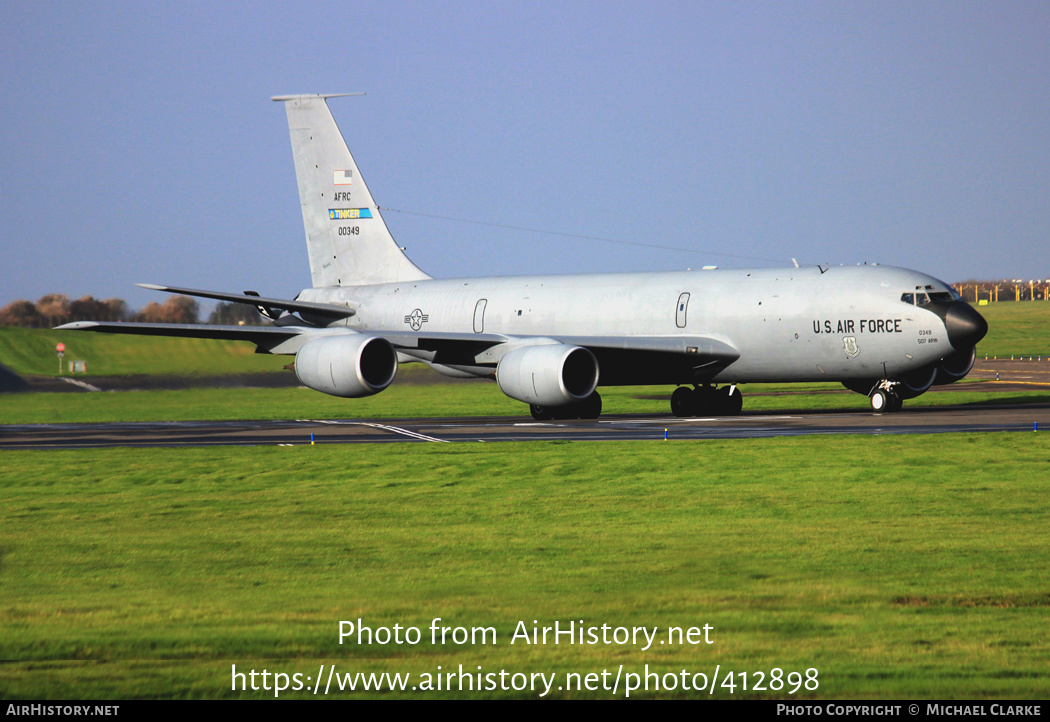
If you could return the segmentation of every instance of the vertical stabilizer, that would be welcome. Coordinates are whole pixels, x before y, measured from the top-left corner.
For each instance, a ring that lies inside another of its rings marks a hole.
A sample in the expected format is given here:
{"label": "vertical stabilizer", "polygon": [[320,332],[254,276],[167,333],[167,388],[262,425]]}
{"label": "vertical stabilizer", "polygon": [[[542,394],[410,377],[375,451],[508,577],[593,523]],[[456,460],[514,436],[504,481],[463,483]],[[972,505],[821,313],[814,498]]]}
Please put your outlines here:
{"label": "vertical stabilizer", "polygon": [[392,237],[328,108],[326,99],[335,95],[273,96],[274,101],[285,102],[307,242],[313,287],[351,286],[430,279],[406,257]]}

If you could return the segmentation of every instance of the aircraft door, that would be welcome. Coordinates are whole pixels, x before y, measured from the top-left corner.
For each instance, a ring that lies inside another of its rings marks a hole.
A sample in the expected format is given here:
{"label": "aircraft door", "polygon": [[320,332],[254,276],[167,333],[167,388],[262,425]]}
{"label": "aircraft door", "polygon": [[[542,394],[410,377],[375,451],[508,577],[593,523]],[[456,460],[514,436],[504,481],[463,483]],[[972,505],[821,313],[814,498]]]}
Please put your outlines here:
{"label": "aircraft door", "polygon": [[474,312],[473,328],[475,333],[484,333],[484,315],[487,304],[487,299],[480,299],[477,303]]}
{"label": "aircraft door", "polygon": [[676,312],[676,324],[678,328],[685,328],[687,323],[687,310],[690,294],[688,293],[682,293],[679,297]]}

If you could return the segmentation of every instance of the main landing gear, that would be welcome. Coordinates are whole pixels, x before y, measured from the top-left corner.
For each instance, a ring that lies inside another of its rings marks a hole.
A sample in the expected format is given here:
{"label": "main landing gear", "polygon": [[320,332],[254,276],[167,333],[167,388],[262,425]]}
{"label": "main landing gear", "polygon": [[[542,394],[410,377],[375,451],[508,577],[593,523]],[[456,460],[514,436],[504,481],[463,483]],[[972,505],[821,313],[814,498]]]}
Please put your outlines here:
{"label": "main landing gear", "polygon": [[741,412],[743,400],[740,392],[735,384],[717,389],[713,386],[679,387],[671,394],[671,409],[674,416],[683,417],[705,415],[726,416],[737,415]]}
{"label": "main landing gear", "polygon": [[530,403],[530,413],[536,421],[571,419],[596,419],[600,416],[602,408],[601,396],[594,391],[588,398],[576,403],[559,406],[544,406]]}

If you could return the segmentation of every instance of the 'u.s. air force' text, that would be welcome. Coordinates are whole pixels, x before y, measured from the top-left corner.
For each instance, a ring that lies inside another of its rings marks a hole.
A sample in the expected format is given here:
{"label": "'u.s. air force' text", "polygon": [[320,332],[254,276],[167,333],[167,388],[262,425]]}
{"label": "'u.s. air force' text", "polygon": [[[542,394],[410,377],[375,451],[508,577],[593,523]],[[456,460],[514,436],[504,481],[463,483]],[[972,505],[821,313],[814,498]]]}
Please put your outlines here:
{"label": "'u.s. air force' text", "polygon": [[901,326],[902,319],[862,319],[858,321],[853,319],[823,320],[815,319],[813,323],[813,331],[817,334],[823,333],[828,334],[836,333],[841,334],[870,333],[903,333]]}

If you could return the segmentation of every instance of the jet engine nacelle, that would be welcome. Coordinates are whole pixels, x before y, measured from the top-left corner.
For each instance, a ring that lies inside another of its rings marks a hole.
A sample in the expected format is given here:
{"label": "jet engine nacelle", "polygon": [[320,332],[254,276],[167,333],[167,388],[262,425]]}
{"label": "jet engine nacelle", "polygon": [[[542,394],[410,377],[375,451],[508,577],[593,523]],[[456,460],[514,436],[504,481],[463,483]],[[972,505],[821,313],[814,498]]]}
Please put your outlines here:
{"label": "jet engine nacelle", "polygon": [[500,389],[508,396],[523,402],[543,406],[560,406],[581,401],[589,397],[597,386],[599,375],[598,363],[593,354],[585,348],[560,344],[523,347],[509,352],[498,363],[496,375]]}
{"label": "jet engine nacelle", "polygon": [[939,373],[937,365],[931,365],[911,372],[903,376],[899,380],[900,385],[898,393],[902,398],[907,399],[914,398],[924,393],[935,383]]}
{"label": "jet engine nacelle", "polygon": [[385,389],[394,379],[397,369],[397,355],[391,344],[382,338],[360,334],[319,337],[304,344],[295,356],[295,371],[300,382],[311,389],[336,396],[347,398],[357,398],[372,395]]}
{"label": "jet engine nacelle", "polygon": [[965,377],[971,371],[976,359],[976,347],[966,350],[958,351],[942,359],[938,368],[935,385],[943,385],[953,383]]}

